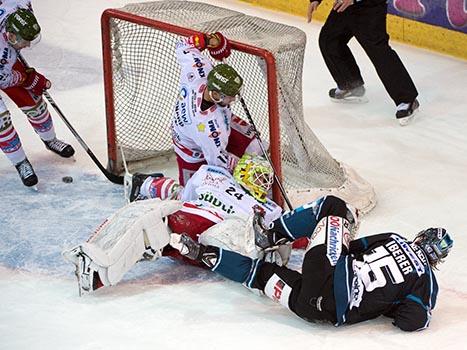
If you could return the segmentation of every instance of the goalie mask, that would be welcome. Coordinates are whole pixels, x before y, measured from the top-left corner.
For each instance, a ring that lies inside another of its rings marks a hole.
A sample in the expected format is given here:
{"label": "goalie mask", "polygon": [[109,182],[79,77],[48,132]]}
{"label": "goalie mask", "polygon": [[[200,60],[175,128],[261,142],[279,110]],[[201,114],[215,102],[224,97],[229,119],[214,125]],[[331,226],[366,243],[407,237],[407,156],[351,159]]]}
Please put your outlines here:
{"label": "goalie mask", "polygon": [[444,258],[447,257],[448,254],[453,245],[453,241],[447,232],[444,228],[429,228],[420,232],[419,232],[413,242],[418,245],[424,251],[428,258],[429,262],[432,267],[436,267],[437,263],[442,263]]}
{"label": "goalie mask", "polygon": [[237,164],[234,170],[233,175],[236,181],[243,187],[257,200],[262,203],[266,202],[266,196],[272,185],[274,180],[272,167],[262,156],[255,156],[248,154],[244,154]]}
{"label": "goalie mask", "polygon": [[217,91],[221,96],[221,100],[215,100],[216,103],[220,103],[225,97],[234,97],[239,94],[241,88],[243,84],[243,80],[237,72],[230,66],[226,64],[218,64],[209,72],[207,80],[207,87],[210,92]]}
{"label": "goalie mask", "polygon": [[32,12],[28,10],[24,9],[19,9],[7,17],[6,24],[6,29],[9,43],[16,49],[21,49],[35,44],[40,41],[40,35],[41,29],[36,18]]}

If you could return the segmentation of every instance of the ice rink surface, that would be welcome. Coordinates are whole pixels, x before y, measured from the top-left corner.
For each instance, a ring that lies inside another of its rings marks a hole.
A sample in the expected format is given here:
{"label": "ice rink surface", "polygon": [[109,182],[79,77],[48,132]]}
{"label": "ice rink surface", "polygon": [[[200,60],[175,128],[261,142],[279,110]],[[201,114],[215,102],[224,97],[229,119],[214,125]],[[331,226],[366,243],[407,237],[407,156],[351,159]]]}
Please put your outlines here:
{"label": "ice rink surface", "polygon": [[[0,214],[0,349],[58,349],[62,350],[139,349],[337,349],[461,349],[465,343],[467,328],[466,212],[467,208],[467,105],[466,97],[467,62],[421,49],[393,43],[419,89],[421,108],[416,120],[406,128],[399,127],[394,118],[395,107],[385,91],[366,55],[356,43],[352,45],[366,82],[369,103],[362,105],[331,104],[326,93],[334,85],[319,52],[317,40],[321,23],[306,24],[304,19],[249,6],[238,1],[207,2],[298,27],[307,32],[308,40],[304,71],[304,105],[308,123],[334,157],[349,164],[376,187],[378,206],[362,220],[360,235],[391,231],[412,237],[421,229],[432,226],[445,226],[455,240],[453,252],[437,274],[440,290],[437,306],[429,329],[418,333],[405,333],[392,326],[389,319],[380,318],[356,325],[337,328],[326,324],[308,324],[268,299],[255,296],[241,286],[224,280],[212,273],[163,258],[156,262],[139,264],[119,285],[79,299],[72,265],[63,261],[60,254],[62,250],[84,241],[102,220],[124,204],[122,187],[112,184],[105,179],[56,114],[52,111],[59,137],[71,142],[77,151],[75,163],[60,159],[46,150],[21,113],[8,101],[14,123],[27,153],[39,177],[39,193],[33,193],[22,186],[15,170],[4,156],[0,156],[0,192],[2,207]],[[33,3],[43,31],[43,39],[33,50],[23,53],[29,62],[53,82],[51,94],[69,119],[101,161],[106,163],[106,138],[100,38],[100,15],[105,8],[124,6],[126,1],[39,0]],[[60,180],[65,175],[74,176],[74,182],[68,185]]]}

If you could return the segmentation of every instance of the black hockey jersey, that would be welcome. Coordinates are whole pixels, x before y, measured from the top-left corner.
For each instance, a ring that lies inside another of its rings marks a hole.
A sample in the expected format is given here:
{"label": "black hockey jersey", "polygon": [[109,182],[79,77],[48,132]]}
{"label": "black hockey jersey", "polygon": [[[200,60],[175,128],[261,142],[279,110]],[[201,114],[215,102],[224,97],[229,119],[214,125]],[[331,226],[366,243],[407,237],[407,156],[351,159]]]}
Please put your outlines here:
{"label": "black hockey jersey", "polygon": [[431,311],[435,306],[438,289],[435,277],[424,253],[417,245],[394,233],[385,233],[355,240],[350,242],[349,255],[341,255],[335,269],[334,278],[334,291],[337,315],[337,325],[345,323],[356,323],[383,315],[393,318],[393,324],[403,330],[412,331],[427,328],[431,318]]}

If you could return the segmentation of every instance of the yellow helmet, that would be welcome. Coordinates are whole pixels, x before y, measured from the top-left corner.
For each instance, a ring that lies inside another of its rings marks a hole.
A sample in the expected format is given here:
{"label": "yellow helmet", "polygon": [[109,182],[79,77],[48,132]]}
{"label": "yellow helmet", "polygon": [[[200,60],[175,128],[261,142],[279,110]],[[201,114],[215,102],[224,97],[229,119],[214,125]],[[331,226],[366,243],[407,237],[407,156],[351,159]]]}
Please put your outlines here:
{"label": "yellow helmet", "polygon": [[260,156],[244,154],[237,164],[234,170],[233,175],[236,181],[241,185],[257,200],[263,203],[266,202],[266,197],[268,192],[272,186],[274,179],[273,169],[267,160]]}

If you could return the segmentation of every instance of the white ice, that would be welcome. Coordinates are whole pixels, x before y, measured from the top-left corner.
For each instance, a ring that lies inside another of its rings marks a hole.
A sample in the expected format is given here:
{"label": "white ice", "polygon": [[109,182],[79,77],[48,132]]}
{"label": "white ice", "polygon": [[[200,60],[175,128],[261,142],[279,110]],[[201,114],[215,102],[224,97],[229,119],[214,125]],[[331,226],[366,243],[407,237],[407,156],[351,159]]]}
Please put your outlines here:
{"label": "white ice", "polygon": [[[378,197],[378,206],[362,220],[361,235],[393,230],[411,238],[421,229],[431,226],[445,226],[455,239],[454,249],[437,274],[440,290],[437,306],[429,329],[419,333],[404,333],[391,325],[390,320],[381,318],[356,325],[337,328],[327,325],[306,323],[268,299],[255,296],[241,286],[205,271],[166,259],[138,265],[121,284],[79,299],[72,265],[64,262],[60,255],[61,250],[83,241],[102,220],[124,204],[122,188],[106,180],[55,113],[57,135],[71,142],[77,151],[75,163],[59,159],[45,149],[22,115],[12,104],[8,103],[25,149],[40,179],[39,192],[33,193],[21,185],[14,168],[0,155],[0,190],[2,207],[0,214],[0,349],[73,349],[90,350],[113,349],[251,349],[263,347],[269,349],[302,348],[323,350],[340,348],[431,349],[461,349],[465,343],[467,328],[467,273],[465,268],[467,191],[467,104],[466,100],[467,62],[447,56],[397,43],[392,43],[409,70],[420,92],[421,110],[413,124],[402,129],[394,119],[395,107],[385,91],[366,55],[356,43],[351,44],[365,78],[370,103],[363,105],[340,105],[329,102],[326,91],[334,85],[319,52],[317,40],[321,23],[306,24],[304,19],[258,8],[237,1],[217,0],[210,3],[303,28],[308,37],[304,74],[304,104],[308,123],[334,157],[351,165],[375,187]],[[100,38],[100,15],[105,8],[124,6],[126,1],[35,0],[34,7],[43,29],[43,41],[25,55],[31,64],[50,78],[53,83],[51,94],[69,119],[101,161],[106,163],[106,138]],[[65,175],[73,176],[74,182],[68,185],[60,180]]]}

